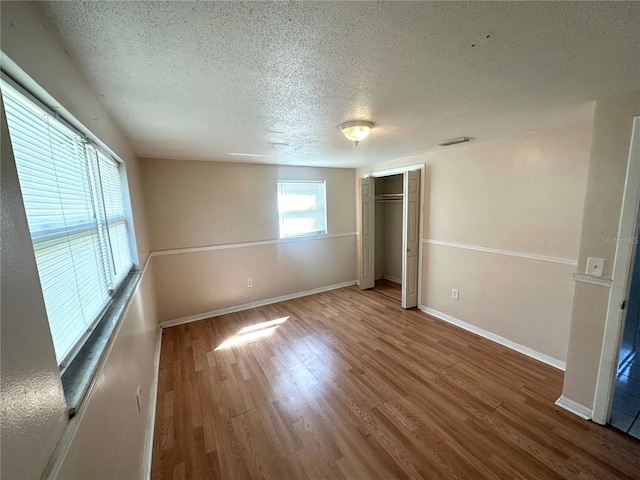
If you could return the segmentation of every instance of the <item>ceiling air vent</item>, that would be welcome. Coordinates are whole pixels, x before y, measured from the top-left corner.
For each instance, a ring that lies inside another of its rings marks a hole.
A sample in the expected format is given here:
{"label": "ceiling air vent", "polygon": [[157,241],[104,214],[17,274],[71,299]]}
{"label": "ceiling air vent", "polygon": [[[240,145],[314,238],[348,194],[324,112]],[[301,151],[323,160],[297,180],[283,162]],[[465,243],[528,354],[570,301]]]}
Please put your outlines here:
{"label": "ceiling air vent", "polygon": [[472,141],[475,138],[467,137],[460,137],[452,139],[446,141],[439,144],[441,146],[449,146],[453,145]]}

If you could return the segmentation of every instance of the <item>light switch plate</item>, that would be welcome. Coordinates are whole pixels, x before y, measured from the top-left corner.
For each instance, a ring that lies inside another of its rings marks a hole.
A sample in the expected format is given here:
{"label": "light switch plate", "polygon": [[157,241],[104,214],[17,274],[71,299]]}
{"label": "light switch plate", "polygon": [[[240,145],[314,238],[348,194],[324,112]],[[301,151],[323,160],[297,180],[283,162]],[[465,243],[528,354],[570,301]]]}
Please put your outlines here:
{"label": "light switch plate", "polygon": [[604,259],[592,257],[588,257],[586,270],[586,274],[593,276],[602,277],[604,266]]}

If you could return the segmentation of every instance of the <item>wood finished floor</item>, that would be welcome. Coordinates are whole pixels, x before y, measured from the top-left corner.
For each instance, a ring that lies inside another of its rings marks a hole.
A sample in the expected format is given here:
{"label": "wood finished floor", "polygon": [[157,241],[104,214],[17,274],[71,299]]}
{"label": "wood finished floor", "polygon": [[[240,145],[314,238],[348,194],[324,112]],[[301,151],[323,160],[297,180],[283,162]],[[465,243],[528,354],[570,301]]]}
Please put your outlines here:
{"label": "wood finished floor", "polygon": [[389,280],[385,279],[379,279],[375,281],[374,292],[388,297],[401,303],[402,293],[402,288],[401,284],[393,282]]}
{"label": "wood finished floor", "polygon": [[[508,479],[640,479],[640,441],[612,429],[584,421],[553,405],[562,388],[562,372],[415,310],[403,311],[396,301],[372,291],[349,287],[163,330],[152,470],[152,479],[389,479],[411,478]],[[269,336],[246,344],[215,350],[222,342],[235,336],[242,328],[286,317]]]}

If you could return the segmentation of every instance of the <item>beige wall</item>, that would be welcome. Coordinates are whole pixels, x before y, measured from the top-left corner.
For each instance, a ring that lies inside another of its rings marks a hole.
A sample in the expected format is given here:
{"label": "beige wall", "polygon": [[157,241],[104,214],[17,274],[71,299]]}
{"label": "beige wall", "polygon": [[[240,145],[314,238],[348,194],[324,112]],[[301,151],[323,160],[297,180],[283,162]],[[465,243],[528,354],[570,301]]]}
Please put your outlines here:
{"label": "beige wall", "polygon": [[[152,433],[149,429],[151,417],[154,413],[150,395],[157,374],[154,370],[154,356],[157,346],[158,330],[153,268],[151,263],[142,278],[111,348],[85,402],[84,410],[71,426],[75,431],[72,439],[65,447],[64,459],[56,466],[60,468],[57,479],[142,479],[147,467],[144,463]],[[139,384],[142,394],[140,412],[137,405],[136,393]]]}
{"label": "beige wall", "polygon": [[152,251],[279,239],[279,229],[277,199],[277,180],[325,180],[327,184],[327,214],[329,234],[353,232],[355,227],[354,196],[354,169],[292,167],[268,165],[195,161],[142,159],[141,164],[148,224]]}
{"label": "beige wall", "polygon": [[374,270],[376,279],[381,279],[384,275],[384,266],[385,254],[384,249],[385,227],[385,204],[380,202],[375,202],[375,239],[374,243],[375,253],[375,260]]}
{"label": "beige wall", "polygon": [[[112,348],[99,369],[92,393],[83,403],[73,421],[68,423],[61,384],[45,312],[25,218],[15,174],[15,166],[3,119],[2,132],[2,361],[2,478],[39,478],[54,449],[58,445],[51,462],[61,469],[61,478],[140,478],[143,467],[144,440],[147,430],[157,324],[154,297],[153,277],[148,271],[118,332],[112,339]],[[136,233],[139,258],[142,264],[149,255],[137,160],[99,100],[40,16],[32,2],[1,2],[1,48],[10,60],[2,65],[14,74],[13,62],[57,100],[68,112],[87,126],[126,162]],[[138,384],[142,386],[143,412],[137,413],[135,396]],[[22,77],[20,81],[33,89],[28,78]]]}
{"label": "beige wall", "polygon": [[[355,173],[359,177],[370,171],[379,171],[422,163],[426,165],[425,202],[423,212],[424,239],[473,247],[498,249],[502,254],[423,242],[421,302],[423,306],[465,322],[562,362],[566,360],[574,285],[571,275],[576,269],[570,263],[577,260],[591,139],[592,123],[587,123],[552,131],[539,131],[519,136],[449,148],[427,154],[377,165],[372,169],[360,169]],[[524,258],[506,253],[562,258],[568,265],[538,258]],[[450,293],[453,288],[459,289],[461,299],[453,300]]]}
{"label": "beige wall", "polygon": [[[456,318],[563,362],[566,358],[573,292],[572,274],[576,267],[535,260],[531,260],[504,255],[480,252],[437,245],[429,245],[425,250],[427,270],[426,281],[423,291],[423,305]],[[451,298],[451,288],[459,289],[459,301]]]}
{"label": "beige wall", "polygon": [[402,276],[402,233],[403,223],[402,202],[396,201],[392,202],[384,203],[385,214],[384,221],[384,233],[383,237],[384,245],[384,255],[383,274],[391,279],[401,280]]}
{"label": "beige wall", "polygon": [[431,181],[429,237],[433,239],[459,242],[465,244],[576,259],[579,243],[592,125],[585,124],[561,130],[536,132],[528,135],[443,150],[430,156]]}
{"label": "beige wall", "polygon": [[[168,321],[297,293],[355,280],[354,236],[247,247],[159,256],[153,258],[156,277],[159,317],[160,321]],[[246,287],[249,277],[253,283],[253,288]]]}
{"label": "beige wall", "polygon": [[[160,321],[167,321],[214,311],[355,280],[355,235],[355,211],[354,170],[211,162],[144,159],[142,163],[142,175],[152,249],[156,252],[205,247],[203,251],[194,252],[184,251],[153,257],[155,269]],[[279,242],[279,225],[277,203],[277,184],[278,180],[325,180],[327,191],[328,236],[293,241]],[[271,241],[268,245],[239,246],[233,244]],[[249,277],[253,282],[253,288],[246,287]]]}
{"label": "beige wall", "polygon": [[[402,276],[402,201],[386,202],[376,202],[375,229],[376,233],[375,244],[375,270],[376,278],[385,277],[399,281]],[[393,175],[376,178],[375,183],[376,195],[388,193],[402,193],[403,187],[403,175]]]}
{"label": "beige wall", "polygon": [[[402,276],[402,201],[376,201],[375,208],[375,273],[376,279],[384,277],[400,281]],[[375,187],[376,195],[387,193],[402,193],[403,187],[403,178],[401,174],[391,176],[375,178]]]}
{"label": "beige wall", "polygon": [[[631,138],[633,117],[640,115],[640,90],[629,94],[599,100],[596,105],[592,144],[582,230],[580,242],[578,271],[584,273],[588,257],[605,258],[604,279],[611,279],[617,244],[603,241],[604,237],[617,238]],[[576,283],[569,343],[569,348],[563,395],[569,399],[590,409],[593,405],[610,289],[605,287]]]}

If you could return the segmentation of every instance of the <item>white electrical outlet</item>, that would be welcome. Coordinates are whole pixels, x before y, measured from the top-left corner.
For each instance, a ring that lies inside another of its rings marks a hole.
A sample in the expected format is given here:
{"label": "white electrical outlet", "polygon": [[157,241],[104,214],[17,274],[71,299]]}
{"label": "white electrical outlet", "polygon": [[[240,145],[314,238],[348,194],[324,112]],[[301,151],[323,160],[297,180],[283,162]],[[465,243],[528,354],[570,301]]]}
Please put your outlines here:
{"label": "white electrical outlet", "polygon": [[457,289],[452,289],[451,292],[451,297],[456,300],[460,299],[459,298],[459,290]]}
{"label": "white electrical outlet", "polygon": [[247,287],[251,288],[253,286],[252,279],[247,279]]}
{"label": "white electrical outlet", "polygon": [[588,257],[586,270],[586,274],[599,277],[602,277],[604,266],[604,259],[591,257]]}

